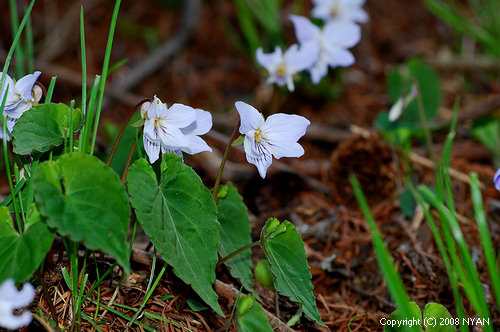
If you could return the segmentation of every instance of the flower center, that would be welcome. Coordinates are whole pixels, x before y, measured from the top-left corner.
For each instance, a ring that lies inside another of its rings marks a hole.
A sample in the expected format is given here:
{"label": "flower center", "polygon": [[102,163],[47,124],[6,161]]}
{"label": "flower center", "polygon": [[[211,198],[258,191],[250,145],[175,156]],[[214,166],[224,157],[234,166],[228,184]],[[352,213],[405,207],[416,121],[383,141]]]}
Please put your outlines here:
{"label": "flower center", "polygon": [[339,5],[336,3],[332,5],[331,12],[330,11],[331,16],[337,16],[339,13]]}
{"label": "flower center", "polygon": [[277,73],[279,76],[284,77],[286,72],[286,69],[285,64],[280,64],[278,68]]}
{"label": "flower center", "polygon": [[261,129],[257,129],[254,134],[254,139],[256,143],[258,143],[262,135],[262,133]]}
{"label": "flower center", "polygon": [[157,130],[158,129],[159,123],[159,119],[155,119],[154,122],[154,126]]}

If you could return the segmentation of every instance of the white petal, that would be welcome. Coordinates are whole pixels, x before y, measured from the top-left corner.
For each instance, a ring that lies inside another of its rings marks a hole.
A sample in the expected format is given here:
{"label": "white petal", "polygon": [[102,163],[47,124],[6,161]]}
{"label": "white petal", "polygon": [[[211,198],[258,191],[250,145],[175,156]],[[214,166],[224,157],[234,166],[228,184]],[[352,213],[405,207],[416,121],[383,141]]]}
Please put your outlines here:
{"label": "white petal", "polygon": [[295,43],[290,47],[285,54],[285,56],[287,67],[287,74],[291,76],[300,71],[310,68],[317,61],[319,54],[319,42],[316,40],[312,40],[301,45],[300,50]]}
{"label": "white petal", "polygon": [[164,117],[166,113],[166,104],[162,103],[160,99],[155,95],[152,104],[151,102],[147,111],[147,115],[149,119],[154,119],[162,117]]}
{"label": "white petal", "polygon": [[160,148],[160,142],[158,141],[153,141],[149,140],[147,136],[145,135],[144,134],[143,139],[144,148],[148,156],[150,163],[152,164],[159,158]]}
{"label": "white petal", "polygon": [[196,113],[192,107],[181,104],[175,103],[167,110],[165,120],[168,124],[168,126],[173,126],[177,128],[182,128],[187,127],[191,124],[196,121]]}
{"label": "white petal", "polygon": [[329,45],[341,46],[345,48],[349,48],[354,46],[360,41],[361,37],[361,31],[360,27],[356,24],[348,21],[333,21],[326,24],[323,31],[324,41]]}
{"label": "white petal", "polygon": [[189,141],[186,136],[178,128],[171,126],[164,126],[161,119],[160,121],[160,125],[158,129],[158,136],[162,144],[168,146],[175,148],[181,148],[189,146]]}
{"label": "white petal", "polygon": [[181,149],[177,149],[172,147],[161,145],[162,156],[163,155],[167,153],[172,153],[180,157],[184,157],[183,156]]}
{"label": "white petal", "polygon": [[[14,83],[10,76],[7,74],[5,74],[5,78],[3,88],[0,90],[2,91],[0,94],[0,104],[3,100],[3,99],[5,92],[8,89],[6,88],[13,89],[14,89],[15,84]],[[1,80],[2,73],[4,72],[0,72],[0,78]]]}
{"label": "white petal", "polygon": [[306,128],[310,125],[310,121],[304,117],[297,115],[293,115],[278,113],[268,117],[262,129],[264,137],[269,144],[274,145],[281,141],[291,143],[295,142],[306,133]]}
{"label": "white petal", "polygon": [[32,103],[27,101],[22,101],[16,104],[13,108],[4,110],[4,114],[12,118],[19,119],[22,115],[22,114],[33,107]]}
{"label": "white petal", "polygon": [[15,86],[15,90],[20,93],[23,99],[28,100],[32,100],[32,90],[35,83],[38,79],[41,73],[40,71],[37,71],[33,73],[35,74],[30,74],[23,77],[17,81]]}
{"label": "white petal", "polygon": [[212,150],[203,139],[198,136],[194,135],[187,135],[187,137],[190,142],[189,146],[181,149],[183,151],[189,154],[195,154],[206,151],[211,152]]}
{"label": "white petal", "polygon": [[158,132],[154,126],[154,121],[156,120],[149,118],[151,119],[146,120],[144,124],[144,136],[148,137],[149,140],[155,141],[159,141]]}
{"label": "white petal", "polygon": [[328,3],[332,1],[318,1],[318,2],[311,12],[311,16],[325,20],[327,20],[332,17],[331,16],[331,4]]}
{"label": "white petal", "polygon": [[346,9],[346,13],[345,15],[351,20],[355,22],[361,23],[365,23],[369,21],[369,17],[365,10],[359,7],[355,6],[350,6]]}
{"label": "white petal", "polygon": [[302,16],[294,15],[290,15],[290,18],[294,25],[296,36],[299,43],[304,43],[312,39],[316,39],[320,33],[320,29],[315,25],[307,18]]}
{"label": "white petal", "polygon": [[263,52],[262,48],[258,48],[256,52],[256,58],[257,62],[269,71],[274,71],[274,68],[281,62],[282,58],[282,52],[281,48],[277,46],[274,51],[273,53],[263,53]]}
{"label": "white petal", "polygon": [[394,121],[398,119],[402,113],[404,108],[404,102],[403,98],[399,98],[397,101],[391,108],[388,115],[389,121],[393,122]]}
{"label": "white petal", "polygon": [[249,156],[256,158],[260,157],[262,154],[262,148],[259,148],[259,143],[255,142],[254,137],[254,135],[255,131],[249,131],[245,136],[243,144],[245,153]]}
{"label": "white petal", "polygon": [[328,72],[328,64],[324,59],[320,59],[309,71],[311,75],[311,80],[314,84],[318,84],[324,76],[326,76]]}
{"label": "white petal", "polygon": [[240,116],[240,126],[239,131],[242,135],[252,130],[257,130],[264,123],[264,119],[261,113],[256,109],[252,106],[246,103],[239,101],[235,102],[235,106]]}
{"label": "white petal", "polygon": [[13,314],[14,313],[3,313],[0,317],[0,327],[2,327],[11,330],[15,330],[27,325],[31,322],[32,318],[31,312],[27,311],[22,313],[22,314],[18,316]]}
{"label": "white petal", "polygon": [[279,159],[283,157],[294,157],[298,158],[304,154],[304,150],[302,146],[298,143],[297,142],[293,143],[282,141],[278,141],[279,144],[272,145],[271,148],[271,152],[273,156],[277,159]]}
{"label": "white petal", "polygon": [[247,153],[246,157],[248,162],[256,166],[261,177],[265,178],[267,170],[271,165],[272,163],[272,155],[269,153],[265,154],[263,154],[259,157],[255,157],[249,156]]}
{"label": "white petal", "polygon": [[330,58],[329,61],[329,65],[333,67],[339,66],[344,67],[350,66],[350,65],[354,64],[355,60],[355,59],[351,52],[345,49],[337,47],[331,47],[327,49]]}
{"label": "white petal", "polygon": [[201,109],[194,109],[196,117],[196,121],[192,123],[187,127],[180,129],[184,134],[197,135],[202,135],[207,133],[211,129],[212,125],[212,117],[210,112],[205,111]]}

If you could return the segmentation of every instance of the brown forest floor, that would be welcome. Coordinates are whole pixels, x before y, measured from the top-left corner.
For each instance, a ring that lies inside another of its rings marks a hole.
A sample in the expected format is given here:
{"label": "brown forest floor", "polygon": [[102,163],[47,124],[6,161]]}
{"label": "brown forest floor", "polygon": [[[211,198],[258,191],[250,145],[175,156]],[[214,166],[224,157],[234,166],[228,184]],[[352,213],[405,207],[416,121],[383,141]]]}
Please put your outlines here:
{"label": "brown forest floor", "polygon": [[[371,21],[363,26],[362,42],[353,50],[357,60],[354,66],[343,71],[344,85],[338,100],[326,100],[306,87],[290,95],[283,94],[278,102],[280,112],[303,114],[315,125],[301,141],[307,153],[302,158],[282,161],[292,168],[284,172],[273,166],[265,180],[260,179],[254,167],[245,163],[243,152],[234,150],[224,178],[236,184],[251,213],[254,238],[258,238],[263,223],[270,216],[293,221],[303,233],[319,310],[323,320],[332,331],[346,331],[349,320],[360,314],[351,324],[352,331],[374,331],[383,329],[378,320],[395,310],[372,249],[369,230],[350,191],[346,175],[354,170],[360,178],[379,226],[411,298],[422,307],[430,301],[442,303],[456,317],[451,289],[443,264],[426,223],[421,219],[405,220],[398,207],[397,175],[388,146],[370,129],[377,113],[390,107],[385,87],[388,70],[410,57],[420,57],[431,63],[440,74],[444,97],[438,120],[447,123],[455,97],[461,96],[461,116],[453,150],[452,167],[461,172],[477,171],[486,188],[483,193],[488,211],[491,231],[496,251],[500,242],[499,194],[490,183],[495,170],[490,163],[491,153],[469,135],[470,120],[484,110],[484,104],[500,92],[500,79],[476,66],[455,66],[440,56],[445,52],[452,52],[458,37],[445,25],[428,13],[421,1],[369,0],[365,6]],[[214,114],[214,131],[228,136],[237,120],[233,102],[244,99],[255,105],[264,104],[269,92],[252,63],[231,44],[221,25],[222,17],[237,31],[237,21],[231,1],[214,0],[202,2],[200,15],[190,41],[184,45],[157,70],[128,91],[113,94],[103,116],[119,126],[133,110],[133,105],[143,98],[157,95],[168,104],[179,102],[210,111]],[[53,100],[67,103],[81,94],[80,73],[78,15],[80,3],[76,1],[39,1],[35,5],[32,17],[35,34],[36,69],[42,71],[41,81],[47,86],[52,75],[59,76]],[[177,6],[168,5],[180,1],[145,1],[123,1],[112,54],[112,63],[127,58],[128,62],[111,75],[109,87],[127,75],[127,71],[143,61],[155,46],[172,37],[181,23],[182,10]],[[197,296],[168,270],[146,309],[196,331],[224,331],[228,321],[208,310],[195,313],[188,309],[185,300]],[[88,73],[91,78],[100,72],[112,9],[113,1],[85,0]],[[56,300],[59,321],[68,324],[70,296],[59,271],[68,261],[56,258],[63,250],[57,242],[47,258],[44,275],[51,297]],[[481,252],[479,237],[473,216],[468,184],[454,178],[455,204],[464,221],[461,225],[473,252]],[[126,277],[115,302],[139,307],[151,272],[146,265],[136,262],[132,274]],[[225,138],[213,133],[207,140],[216,153],[187,157],[186,162],[197,170],[208,186],[212,186],[219,161],[225,145]],[[5,50],[11,39],[7,0],[0,3],[0,44]],[[100,328],[106,331],[124,331],[126,320],[108,312]],[[286,322],[297,311],[297,306],[284,298],[279,298],[280,318]],[[414,162],[419,183],[433,183],[433,170],[421,163]],[[120,276],[114,276],[101,286],[101,303],[108,303]],[[282,18],[288,41],[294,42],[291,23],[285,18],[292,10],[291,1],[285,1]],[[267,310],[276,314],[274,293],[257,286]],[[486,288],[491,290],[486,265],[480,254],[476,263]],[[325,331],[304,318],[293,328],[299,331]],[[160,330],[182,331],[143,317],[142,322]],[[39,307],[46,316],[51,316],[45,299],[38,297],[32,309]],[[489,300],[496,328],[500,329],[500,317],[491,295]],[[433,137],[436,151],[440,150],[446,133],[446,129]],[[217,274],[220,280],[239,287],[222,268]],[[229,318],[233,302],[221,297],[220,303]],[[104,134],[98,144],[103,153],[109,148],[110,143]],[[8,187],[4,175],[0,185],[1,194],[8,193]],[[95,309],[94,304],[86,303],[85,312],[91,316]],[[426,158],[425,149],[417,145],[413,151]],[[304,1],[304,14],[309,15],[310,1]],[[144,249],[146,245],[139,236],[137,248]],[[253,250],[255,262],[263,255],[257,250]],[[370,138],[363,138],[358,132],[370,133]],[[486,107],[486,112],[494,112],[498,107]],[[145,34],[151,37],[149,43],[144,40]],[[467,302],[466,311],[473,313]],[[119,309],[131,317],[130,311]]]}

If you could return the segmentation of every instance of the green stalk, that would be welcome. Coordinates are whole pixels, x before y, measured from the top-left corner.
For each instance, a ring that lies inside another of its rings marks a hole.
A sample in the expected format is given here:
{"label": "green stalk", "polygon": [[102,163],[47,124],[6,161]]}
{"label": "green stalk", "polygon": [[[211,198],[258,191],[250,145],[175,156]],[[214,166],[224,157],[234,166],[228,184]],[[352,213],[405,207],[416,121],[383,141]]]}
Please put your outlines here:
{"label": "green stalk", "polygon": [[73,99],[70,104],[69,119],[69,152],[73,152],[73,138],[74,134],[73,129],[73,117],[72,119],[74,107],[75,102]]}
{"label": "green stalk", "polygon": [[27,188],[28,192],[27,203],[27,213],[29,216],[31,205],[33,202],[34,198],[34,194],[33,177],[34,173],[39,165],[40,153],[34,153],[33,156],[33,161],[31,167],[31,173],[28,180]]}
{"label": "green stalk", "polygon": [[[13,41],[6,58],[1,77],[0,82],[0,91],[3,91],[4,84],[6,75],[15,49],[17,48],[21,34],[28,19],[34,4],[36,0],[32,0],[26,11],[26,12],[13,39]],[[2,112],[0,112],[0,117],[3,112],[3,106],[2,108]]]}
{"label": "green stalk", "polygon": [[486,261],[498,308],[500,308],[500,279],[492,243],[487,221],[486,221],[481,193],[479,186],[479,181],[476,173],[472,173],[470,176],[471,182],[470,186],[476,221],[477,222],[485,259]]}
{"label": "green stalk", "polygon": [[94,151],[97,134],[98,126],[102,109],[102,105],[104,94],[110,59],[112,46],[114,35],[118,14],[119,8],[122,0],[116,0],[114,9],[111,21],[109,33],[106,48],[103,66],[102,69],[102,78],[100,83],[98,103],[97,104],[97,111],[95,117],[94,124],[94,128],[91,147],[90,150],[90,154],[93,155]]}
{"label": "green stalk", "polygon": [[26,28],[26,52],[28,73],[33,73],[34,71],[34,59],[33,38],[33,33],[32,29],[31,18],[27,21]]}
{"label": "green stalk", "polygon": [[[413,317],[411,311],[409,304],[409,299],[400,276],[395,267],[390,254],[386,247],[383,239],[362,190],[361,186],[355,176],[356,175],[350,174],[349,180],[354,191],[354,193],[369,227],[372,237],[372,241],[378,264],[383,273],[388,288],[399,310],[401,310],[402,316],[408,318]],[[418,331],[417,326],[413,325],[408,331]]]}
{"label": "green stalk", "polygon": [[98,87],[100,83],[100,76],[96,75],[91,91],[90,97],[88,105],[88,111],[85,117],[85,123],[82,129],[80,134],[79,147],[79,151],[84,154],[88,152],[89,144],[90,135],[92,127],[92,123],[94,118],[96,104],[96,100]]}
{"label": "green stalk", "polygon": [[406,181],[406,186],[422,209],[441,256],[443,260],[450,282],[455,300],[455,305],[460,323],[461,331],[464,332],[469,332],[468,326],[462,324],[463,320],[466,316],[463,306],[460,291],[459,291],[457,275],[451,263],[437,225],[436,225],[427,205],[421,196],[410,181]]}
{"label": "green stalk", "polygon": [[[12,37],[13,35],[13,39],[17,33],[20,29],[18,15],[17,4],[15,0],[9,0],[9,5],[11,21]],[[17,47],[15,53],[16,60],[15,65],[15,73],[17,77],[21,77],[24,75],[23,62],[24,62],[23,51],[21,47]]]}
{"label": "green stalk", "polygon": [[55,75],[54,77],[52,77],[50,82],[49,85],[46,96],[45,100],[45,104],[51,103],[52,98],[55,85],[57,78]]}
{"label": "green stalk", "polygon": [[[141,305],[135,314],[127,325],[129,327],[133,325],[136,320],[142,313],[144,309],[146,304],[154,291],[156,288],[167,267],[167,264],[164,264],[153,285],[147,292],[145,297],[142,302]],[[154,273],[154,271],[152,268],[152,273]]]}
{"label": "green stalk", "polygon": [[84,118],[86,114],[86,103],[87,81],[87,77],[86,54],[85,32],[84,25],[84,13],[83,6],[81,6],[80,11],[80,38],[81,56],[82,78],[82,91],[81,110]]}

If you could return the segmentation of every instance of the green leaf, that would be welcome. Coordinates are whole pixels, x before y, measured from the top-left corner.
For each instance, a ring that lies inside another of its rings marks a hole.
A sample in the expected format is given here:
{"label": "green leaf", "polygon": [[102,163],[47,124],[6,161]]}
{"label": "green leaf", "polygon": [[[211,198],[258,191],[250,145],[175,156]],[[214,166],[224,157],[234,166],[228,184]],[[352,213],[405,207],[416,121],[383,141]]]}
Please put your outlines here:
{"label": "green leaf", "polygon": [[197,312],[202,311],[208,309],[208,307],[202,303],[194,299],[187,299],[186,303],[192,311]]}
{"label": "green leaf", "polygon": [[124,186],[117,175],[106,165],[95,157],[77,153],[70,153],[62,156],[56,161],[47,161],[39,165],[34,175],[35,199],[42,215],[46,217],[48,226],[56,228],[62,236],[68,236],[75,242],[83,241],[87,248],[95,250],[100,250],[116,258],[118,262],[124,269],[126,273],[130,272],[127,237],[130,213],[130,208]]}
{"label": "green leaf", "polygon": [[238,332],[253,332],[257,331],[262,332],[272,332],[273,330],[268,322],[267,318],[264,314],[260,305],[251,295],[246,295],[241,298],[238,303],[237,328]]}
{"label": "green leaf", "polygon": [[[12,133],[14,146],[13,151],[18,154],[24,155],[33,153],[34,151],[45,152],[52,147],[62,144],[65,138],[69,137],[70,123],[70,108],[64,104],[43,104],[32,108],[20,117]],[[72,116],[72,127],[76,130],[79,126],[82,118],[80,109],[73,109],[71,114]]]}
{"label": "green leaf", "polygon": [[129,169],[127,178],[128,190],[131,197],[131,202],[140,223],[156,248],[173,268],[174,273],[186,283],[191,285],[198,294],[213,310],[222,315],[224,315],[217,301],[217,295],[211,286],[215,280],[215,269],[218,258],[217,251],[219,243],[219,224],[217,220],[217,211],[210,192],[204,185],[193,169],[185,165],[180,157],[172,154],[164,154],[161,166],[161,180],[160,185],[150,164],[144,159],[137,160]]}
{"label": "green leaf", "polygon": [[[220,224],[220,240],[219,253],[223,258],[240,248],[252,243],[250,224],[246,206],[243,202],[243,198],[239,194],[231,182],[226,185],[221,187],[223,191],[227,191],[224,197],[218,198],[218,220]],[[254,292],[252,284],[252,271],[251,250],[248,249],[227,261],[225,264],[229,267],[231,275],[240,281],[248,291]]]}
{"label": "green leaf", "polygon": [[416,203],[411,192],[407,190],[402,194],[401,195],[399,201],[399,207],[404,216],[408,218],[412,218],[414,214],[416,205]]}
{"label": "green leaf", "polygon": [[453,324],[448,325],[443,325],[439,324],[444,321],[445,322],[452,322],[452,317],[446,308],[442,305],[438,303],[431,302],[426,305],[424,311],[424,324],[429,318],[433,319],[429,322],[431,323],[436,322],[435,326],[429,326],[424,330],[427,332],[453,332],[457,330]]}
{"label": "green leaf", "polygon": [[40,215],[34,204],[30,209],[30,214],[27,219],[23,235],[21,235],[12,227],[13,223],[7,207],[0,207],[0,267],[0,283],[6,279],[11,278],[18,282],[23,282],[30,278],[35,270],[39,267],[52,245],[55,235],[43,222],[40,222]]}
{"label": "green leaf", "polygon": [[[389,76],[388,83],[388,93],[393,103],[401,96],[407,94],[413,82],[417,83],[423,106],[426,120],[430,120],[436,116],[438,108],[441,102],[441,86],[438,76],[435,71],[419,59],[409,59],[403,68],[392,70]],[[418,108],[418,100],[414,99],[407,107],[401,116],[400,120],[414,123],[421,123],[420,114]]]}
{"label": "green leaf", "polygon": [[[421,325],[422,320],[422,316],[421,311],[418,305],[414,302],[410,302],[408,303],[412,316],[410,317],[405,317],[398,308],[389,316],[388,320],[396,322],[404,322],[405,320],[410,321],[414,320],[420,323],[417,327],[418,331],[423,331]],[[411,324],[402,324],[401,326],[397,326],[384,325],[384,332],[406,332],[413,331],[409,325]],[[413,324],[412,327],[416,327]]]}
{"label": "green leaf", "polygon": [[300,235],[296,230],[294,225],[287,220],[278,225],[279,221],[274,218],[270,218],[262,230],[260,242],[262,248],[270,265],[272,272],[276,278],[274,285],[277,291],[281,294],[288,297],[293,301],[302,304],[304,312],[307,316],[322,326],[326,326],[321,320],[316,304],[316,300],[313,291],[312,279],[308,264],[303,242]]}

